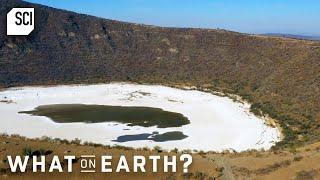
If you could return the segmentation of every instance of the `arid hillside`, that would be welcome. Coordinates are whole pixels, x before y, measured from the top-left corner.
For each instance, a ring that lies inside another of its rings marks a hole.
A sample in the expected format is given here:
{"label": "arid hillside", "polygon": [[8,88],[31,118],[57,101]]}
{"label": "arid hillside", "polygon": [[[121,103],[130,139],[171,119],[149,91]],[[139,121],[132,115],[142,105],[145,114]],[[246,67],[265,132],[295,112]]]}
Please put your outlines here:
{"label": "arid hillside", "polygon": [[[165,155],[174,155],[178,156],[182,153],[174,151],[168,152],[158,149],[135,149],[123,147],[112,147],[89,143],[81,145],[77,140],[69,142],[65,140],[44,138],[38,139],[28,139],[18,136],[14,136],[0,135],[0,142],[2,142],[0,152],[0,179],[28,179],[32,180],[53,179],[125,179],[135,179],[140,180],[145,179],[178,180],[182,179],[186,180],[190,179],[203,180],[236,180],[234,179],[259,180],[316,180],[320,178],[320,144],[318,143],[308,145],[303,148],[299,148],[294,151],[269,151],[265,152],[259,151],[251,151],[239,153],[220,153],[210,152],[206,153],[201,151],[192,154],[193,162],[190,166],[188,173],[182,173],[182,163],[178,164],[177,173],[170,172],[166,173],[163,172],[163,162],[159,162],[159,172],[153,173],[149,163],[146,167],[146,173],[136,173],[132,172],[132,155],[141,155],[147,157],[151,155],[159,155],[162,157]],[[77,160],[73,162],[73,173],[67,173],[67,164],[63,161],[63,173],[56,172],[50,173],[32,173],[32,163],[30,160],[25,173],[11,173],[7,158],[8,155],[14,156],[19,155],[31,156],[36,155],[45,155],[47,164],[46,169],[49,168],[53,155],[58,155],[62,157],[66,155],[75,155]],[[130,173],[120,172],[122,173],[102,173],[98,171],[95,173],[81,173],[80,168],[81,154],[95,154],[97,158],[97,170],[101,167],[99,157],[103,155],[113,155],[112,167],[115,168],[120,155],[125,155],[129,165]]]}
{"label": "arid hillside", "polygon": [[[4,87],[27,85],[40,85],[82,83],[95,83],[115,81],[129,81],[145,83],[156,83],[168,85],[172,84],[197,86],[239,95],[253,104],[252,111],[257,114],[266,113],[278,120],[284,131],[286,138],[279,146],[292,146],[319,141],[320,135],[320,42],[249,35],[222,30],[169,28],[165,28],[127,23],[103,19],[14,0],[0,0],[0,86]],[[29,36],[6,36],[6,13],[13,7],[35,7],[35,31]]]}

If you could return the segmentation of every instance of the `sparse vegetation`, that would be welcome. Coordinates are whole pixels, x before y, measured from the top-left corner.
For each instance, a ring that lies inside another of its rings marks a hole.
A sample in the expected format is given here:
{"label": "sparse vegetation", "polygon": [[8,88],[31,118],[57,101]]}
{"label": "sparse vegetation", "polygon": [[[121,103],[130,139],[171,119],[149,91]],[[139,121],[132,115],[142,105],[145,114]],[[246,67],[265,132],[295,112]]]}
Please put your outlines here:
{"label": "sparse vegetation", "polygon": [[264,168],[260,168],[260,169],[254,171],[255,174],[267,174],[271,172],[275,171],[282,167],[286,167],[291,165],[291,161],[290,160],[286,160],[284,161],[270,165]]}
{"label": "sparse vegetation", "polygon": [[302,171],[297,172],[297,174],[295,178],[295,180],[311,180],[315,179],[316,170],[315,172],[315,170],[307,171],[302,170]]}
{"label": "sparse vegetation", "polygon": [[25,147],[23,150],[22,154],[25,156],[32,156],[32,149],[28,147]]}
{"label": "sparse vegetation", "polygon": [[69,143],[79,145],[81,144],[81,140],[77,138],[76,138]]}
{"label": "sparse vegetation", "polygon": [[6,174],[7,173],[7,169],[5,168],[0,168],[0,174]]}
{"label": "sparse vegetation", "polygon": [[[284,175],[291,174],[288,176],[281,176],[285,179],[291,178],[304,179],[311,177],[318,180],[320,164],[318,165],[319,158],[317,149],[318,143],[313,144],[315,145],[310,145],[306,148],[300,149],[293,153],[283,150],[274,152],[270,151],[262,151],[252,150],[244,152],[233,153],[227,152],[223,153],[211,152],[206,153],[201,151],[193,154],[193,163],[189,172],[178,175],[173,173],[165,174],[165,177],[176,179],[182,178],[187,179],[214,179],[225,178],[233,176],[237,179],[241,179],[265,177],[279,177],[279,172],[285,172]],[[127,158],[137,154],[144,155],[157,154],[160,149],[156,146],[154,151],[150,150],[136,149],[119,146],[113,146],[113,147],[101,145],[96,147],[93,143],[76,144],[68,143],[61,143],[60,140],[48,138],[30,139],[16,135],[11,136],[5,135],[0,135],[1,142],[10,142],[3,144],[0,153],[0,157],[5,158],[3,155],[10,153],[18,154],[24,151],[29,152],[26,154],[41,155],[44,151],[46,156],[50,154],[59,155],[76,154],[76,159],[71,163],[79,163],[77,154],[86,154],[93,151],[97,156],[109,153],[115,156],[126,154]],[[14,174],[6,174],[9,172],[6,159],[2,159],[0,174],[14,176]],[[191,149],[187,152],[169,152],[161,151],[161,154],[165,154],[178,155],[182,153],[191,153]],[[309,163],[314,164],[311,170]],[[118,177],[120,174],[110,174]],[[157,173],[156,177],[162,176]],[[140,177],[138,174],[133,177]],[[310,151],[305,151],[305,149],[310,149]],[[79,167],[76,164],[74,168]],[[35,172],[33,176],[38,175]],[[27,174],[18,174],[22,176]],[[95,176],[100,174],[93,174]],[[178,173],[181,171],[178,169]],[[74,173],[72,176],[76,176]]]}
{"label": "sparse vegetation", "polygon": [[303,158],[303,156],[295,156],[293,160],[294,161],[301,161]]}

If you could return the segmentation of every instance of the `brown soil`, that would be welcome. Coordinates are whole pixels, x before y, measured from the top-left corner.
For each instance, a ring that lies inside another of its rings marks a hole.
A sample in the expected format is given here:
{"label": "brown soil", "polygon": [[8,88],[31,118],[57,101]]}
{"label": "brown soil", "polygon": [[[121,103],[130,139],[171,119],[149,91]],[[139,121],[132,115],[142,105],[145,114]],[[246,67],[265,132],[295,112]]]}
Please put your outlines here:
{"label": "brown soil", "polygon": [[[126,155],[130,169],[132,166],[132,155],[142,155],[146,157],[150,155],[180,155],[173,152],[160,152],[156,150],[140,149],[135,149],[120,147],[109,147],[97,145],[81,145],[76,142],[57,141],[46,139],[41,140],[37,139],[27,139],[22,137],[16,136],[11,137],[7,136],[1,136],[0,139],[1,178],[18,179],[99,179],[187,179],[275,179],[316,179],[320,178],[320,142],[309,145],[303,148],[293,149],[290,151],[267,151],[265,152],[251,151],[239,153],[203,153],[201,152],[193,154],[193,162],[189,169],[189,173],[186,174],[182,173],[182,164],[178,164],[177,169],[178,173],[164,173],[162,169],[162,163],[159,163],[159,173],[152,173],[150,164],[146,166],[146,173],[86,173],[80,173],[80,160],[73,165],[73,173],[32,173],[30,167],[26,173],[11,173],[8,164],[5,160],[7,155],[23,155],[23,149],[27,147],[33,150],[37,150],[41,149],[54,151],[51,154],[46,156],[48,161],[51,162],[52,155],[74,155],[79,158],[82,154],[93,154],[99,157],[102,155],[113,155],[113,159],[112,163],[115,165],[120,154]],[[97,170],[100,167],[99,160],[97,160]]]}

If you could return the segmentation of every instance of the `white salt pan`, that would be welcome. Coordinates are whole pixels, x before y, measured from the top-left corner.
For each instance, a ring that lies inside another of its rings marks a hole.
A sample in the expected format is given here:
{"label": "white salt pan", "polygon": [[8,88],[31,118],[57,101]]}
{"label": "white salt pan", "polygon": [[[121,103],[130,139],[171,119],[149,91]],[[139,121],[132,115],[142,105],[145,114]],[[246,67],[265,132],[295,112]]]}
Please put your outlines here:
{"label": "white salt pan", "polygon": [[[133,147],[150,147],[159,146],[165,149],[174,149],[172,148],[211,151],[209,150],[220,151],[227,149],[233,149],[237,151],[241,151],[249,149],[267,149],[280,140],[280,133],[278,129],[265,125],[263,120],[255,116],[249,112],[250,105],[245,103],[233,102],[230,98],[217,96],[212,94],[193,90],[184,90],[162,86],[148,85],[140,85],[121,83],[112,83],[110,84],[88,85],[78,85],[47,87],[34,87],[12,88],[0,93],[0,100],[11,100],[15,103],[0,103],[0,112],[1,116],[0,121],[0,133],[17,134],[33,138],[44,136],[63,138],[71,140],[77,138],[86,141],[97,143],[113,145],[115,144]],[[161,108],[168,111],[181,113],[189,119],[191,123],[182,127],[161,129],[154,127],[129,127],[123,124],[115,123],[107,123],[89,124],[79,123],[61,124],[55,123],[46,117],[33,116],[26,114],[20,114],[17,112],[32,110],[41,105],[48,105],[50,104],[87,104],[133,106],[143,106]],[[180,131],[189,137],[183,140],[162,142],[144,141],[136,141],[121,143],[113,142],[118,136],[145,133],[151,133],[155,131],[162,133],[173,131]]]}

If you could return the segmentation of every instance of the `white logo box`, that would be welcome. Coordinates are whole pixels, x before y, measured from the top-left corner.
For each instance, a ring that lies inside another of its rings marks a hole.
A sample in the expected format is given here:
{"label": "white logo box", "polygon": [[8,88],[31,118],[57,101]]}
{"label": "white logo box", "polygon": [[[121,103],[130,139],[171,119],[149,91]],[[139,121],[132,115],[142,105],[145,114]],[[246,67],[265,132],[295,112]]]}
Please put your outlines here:
{"label": "white logo box", "polygon": [[13,8],[7,15],[7,35],[29,35],[34,29],[34,25],[35,21],[34,16],[34,8]]}

